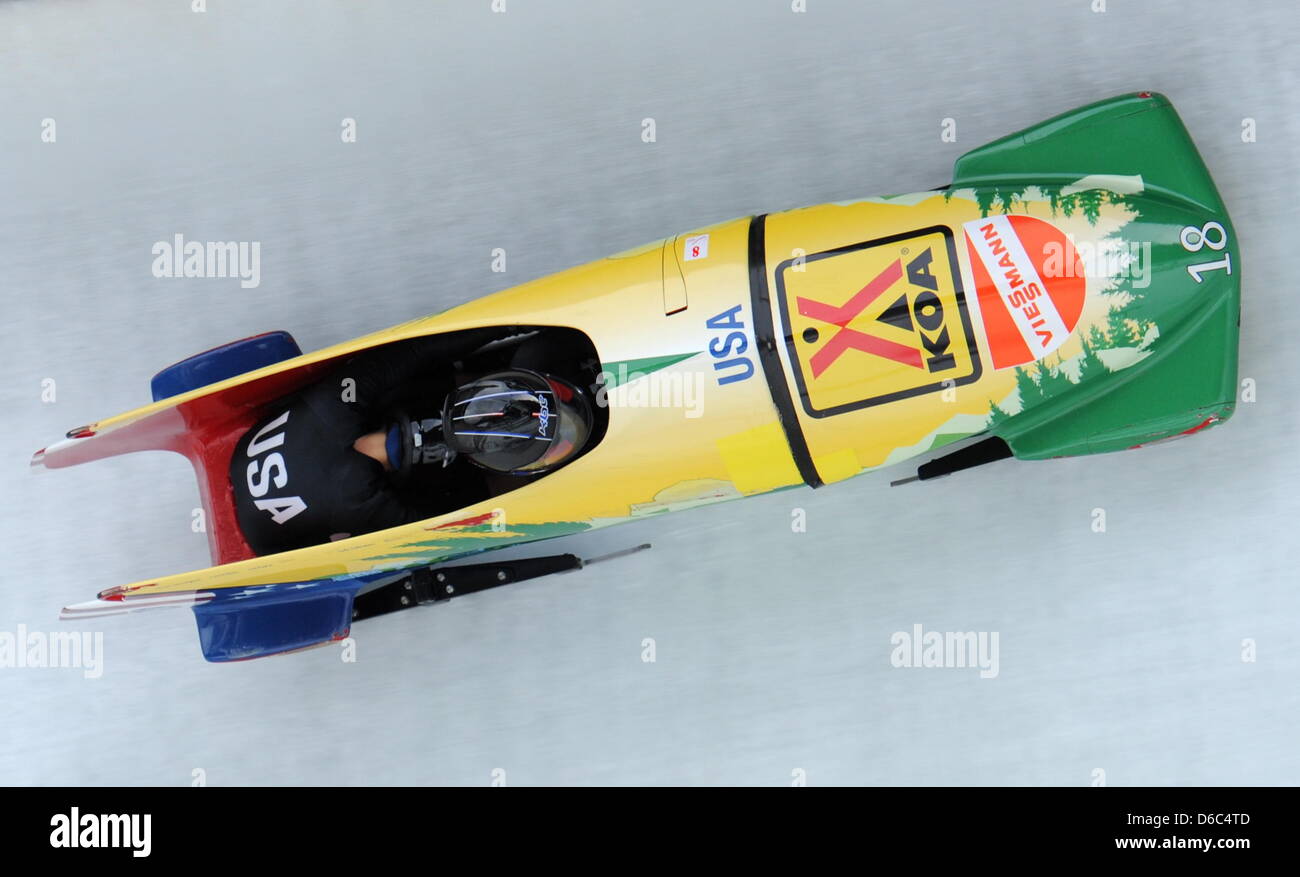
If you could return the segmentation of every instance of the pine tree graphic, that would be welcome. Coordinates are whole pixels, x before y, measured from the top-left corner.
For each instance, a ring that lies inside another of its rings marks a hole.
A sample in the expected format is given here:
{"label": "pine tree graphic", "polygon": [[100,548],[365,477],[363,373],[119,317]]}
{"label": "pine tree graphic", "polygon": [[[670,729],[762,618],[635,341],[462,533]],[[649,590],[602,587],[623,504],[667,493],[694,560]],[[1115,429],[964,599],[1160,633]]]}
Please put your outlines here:
{"label": "pine tree graphic", "polygon": [[[1074,380],[1063,367],[1059,355],[1052,364],[1045,361],[1015,368],[1016,393],[1020,404],[1018,411],[1027,410],[1073,385],[1109,371],[1097,351],[1141,345],[1154,323],[1140,317],[1143,295],[1133,290],[1130,277],[1118,278],[1115,287],[1103,295],[1109,305],[1104,326],[1092,325],[1083,341]],[[1068,218],[1079,214],[1091,225],[1096,225],[1103,205],[1127,206],[1136,219],[1141,215],[1136,204],[1128,196],[1108,190],[1089,189],[1063,194],[1060,187],[1037,186],[1046,196],[1052,215],[1062,215]],[[974,189],[975,201],[983,218],[996,210],[1001,213],[1010,213],[1016,201],[1026,204],[1029,185],[1021,188],[996,187]],[[990,400],[989,427],[995,427],[1012,416],[994,400]],[[946,201],[951,199],[953,192],[948,190],[943,193]]]}

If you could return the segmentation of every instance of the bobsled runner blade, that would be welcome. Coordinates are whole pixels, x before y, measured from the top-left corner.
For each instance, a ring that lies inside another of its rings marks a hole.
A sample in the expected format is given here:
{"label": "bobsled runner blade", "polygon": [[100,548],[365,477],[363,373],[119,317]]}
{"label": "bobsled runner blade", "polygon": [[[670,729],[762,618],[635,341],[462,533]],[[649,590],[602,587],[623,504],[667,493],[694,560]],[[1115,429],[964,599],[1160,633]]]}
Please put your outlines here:
{"label": "bobsled runner blade", "polygon": [[164,608],[189,607],[212,600],[214,595],[210,592],[177,592],[171,593],[130,597],[100,598],[70,605],[63,608],[59,615],[59,620],[72,620],[126,614],[149,609]]}
{"label": "bobsled runner blade", "polygon": [[603,555],[583,560],[582,564],[584,567],[597,563],[620,558],[651,548],[651,543],[642,543],[642,544],[619,550]]}

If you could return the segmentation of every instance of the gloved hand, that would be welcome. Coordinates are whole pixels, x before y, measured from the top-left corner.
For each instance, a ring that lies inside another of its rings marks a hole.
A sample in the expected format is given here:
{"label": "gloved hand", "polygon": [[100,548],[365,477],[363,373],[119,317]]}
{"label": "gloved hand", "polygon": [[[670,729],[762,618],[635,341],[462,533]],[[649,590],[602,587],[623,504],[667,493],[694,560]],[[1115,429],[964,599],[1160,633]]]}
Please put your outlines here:
{"label": "gloved hand", "polygon": [[386,448],[391,466],[399,478],[410,474],[414,468],[436,465],[446,467],[456,455],[445,443],[441,418],[413,419],[400,411],[387,433]]}

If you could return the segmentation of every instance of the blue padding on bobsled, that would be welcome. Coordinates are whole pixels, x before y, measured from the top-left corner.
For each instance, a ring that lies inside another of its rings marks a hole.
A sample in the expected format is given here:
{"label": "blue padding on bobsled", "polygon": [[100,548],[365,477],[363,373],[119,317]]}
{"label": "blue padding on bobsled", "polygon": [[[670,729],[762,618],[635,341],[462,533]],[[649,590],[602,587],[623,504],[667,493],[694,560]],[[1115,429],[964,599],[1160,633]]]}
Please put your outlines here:
{"label": "blue padding on bobsled", "polygon": [[301,351],[296,342],[288,332],[277,330],[230,343],[192,356],[162,370],[151,379],[152,398],[155,402],[301,355]]}

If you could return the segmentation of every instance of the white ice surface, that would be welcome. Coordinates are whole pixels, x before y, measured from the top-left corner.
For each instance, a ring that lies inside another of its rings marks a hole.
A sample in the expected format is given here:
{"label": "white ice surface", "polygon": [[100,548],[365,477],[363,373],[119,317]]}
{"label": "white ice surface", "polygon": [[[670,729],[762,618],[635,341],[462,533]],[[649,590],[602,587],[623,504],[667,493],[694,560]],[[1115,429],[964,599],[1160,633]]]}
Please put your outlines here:
{"label": "white ice surface", "polygon": [[[584,554],[650,541],[656,549],[601,567],[358,626],[358,662],[345,665],[333,649],[229,666],[204,664],[187,609],[104,619],[105,673],[93,680],[74,670],[0,669],[0,784],[189,784],[196,768],[214,784],[489,783],[499,767],[510,784],[787,784],[800,768],[810,784],[1088,784],[1099,767],[1110,785],[1300,783],[1300,608],[1296,572],[1300,307],[1295,276],[1298,14],[1293,3],[1113,2],[1099,15],[1085,1],[939,4],[810,1],[803,15],[784,2],[511,2],[500,16],[485,2],[207,4],[51,0],[0,4],[0,498],[0,631],[59,630],[58,609],[112,585],[206,565],[205,539],[189,528],[198,493],[182,457],[147,453],[54,472],[28,471],[29,455],[70,428],[142,403],[155,370],[201,349],[272,328],[288,328],[310,350],[692,227],[747,213],[942,185],[961,151],[1077,105],[1143,87],[1169,94],[1195,137],[1234,215],[1245,281],[1241,368],[1259,393],[1229,424],[1184,442],[1095,459],[999,464],[932,483],[889,489],[892,472],[652,520],[577,540]],[[262,285],[152,278],[150,246],[179,232],[192,239],[260,241]],[[912,628],[1000,632],[1000,674],[891,668],[889,635]],[[358,143],[339,142],[343,118],[357,119]],[[507,250],[508,273],[490,272],[494,247]],[[794,506],[807,510],[807,533],[790,532]],[[1258,142],[1241,142],[1242,118],[1256,119]],[[657,143],[641,142],[642,118],[656,119]],[[943,118],[957,120],[957,143],[939,139]],[[1092,509],[1107,510],[1107,532],[1091,531]],[[57,143],[40,141],[44,118],[56,120]],[[41,402],[43,379],[56,380],[57,402]],[[1245,638],[1257,642],[1258,661],[1240,660]],[[643,639],[654,638],[658,660],[642,662]]]}

